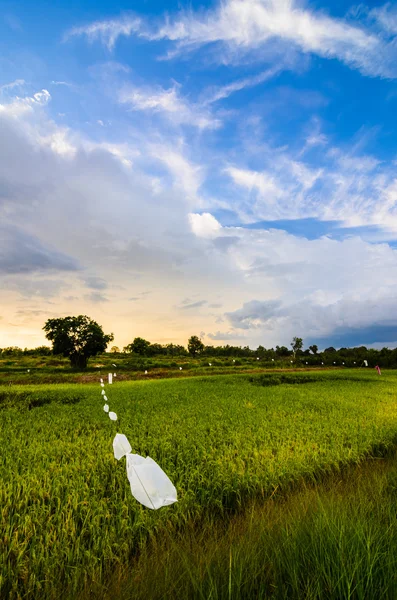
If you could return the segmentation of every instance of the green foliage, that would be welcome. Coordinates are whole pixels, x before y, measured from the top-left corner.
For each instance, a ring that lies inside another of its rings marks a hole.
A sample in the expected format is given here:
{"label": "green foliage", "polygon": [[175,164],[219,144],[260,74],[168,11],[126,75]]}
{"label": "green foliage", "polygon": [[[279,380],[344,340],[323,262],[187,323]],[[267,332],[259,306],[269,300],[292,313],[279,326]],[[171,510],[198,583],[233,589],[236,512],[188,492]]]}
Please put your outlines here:
{"label": "green foliage", "polygon": [[294,355],[295,355],[300,351],[302,350],[303,346],[303,339],[298,337],[294,337],[290,345],[291,345]]}
{"label": "green foliage", "polygon": [[125,347],[129,350],[128,351],[141,356],[145,356],[148,355],[148,350],[150,346],[150,342],[140,337],[136,337],[133,341],[132,343]]}
{"label": "green foliage", "polygon": [[204,348],[204,345],[198,336],[191,336],[188,341],[188,352],[193,356],[195,356],[203,352]]}
{"label": "green foliage", "polygon": [[[397,554],[397,461],[395,456],[379,461],[371,461],[334,473],[316,486],[305,483],[288,495],[280,494],[277,488],[271,500],[249,503],[242,514],[220,522],[206,522],[204,527],[191,528],[182,533],[166,532],[159,541],[146,547],[138,560],[121,572],[123,581],[120,587],[120,570],[110,582],[110,591],[105,600],[121,600],[125,598],[160,600],[166,598],[230,598],[241,600],[255,598],[281,600],[337,600],[392,599],[397,598],[396,558]],[[131,573],[139,573],[139,577],[131,581]]]}
{"label": "green foliage", "polygon": [[72,366],[79,368],[86,368],[88,359],[106,350],[108,343],[113,340],[113,334],[105,335],[101,326],[87,316],[80,315],[76,317],[71,317],[48,319],[43,328],[46,333],[46,338],[53,343],[53,354],[59,354],[69,358]]}
{"label": "green foliage", "polygon": [[[377,378],[375,373],[362,370],[357,381],[354,371],[340,373],[351,378],[350,382],[339,380],[335,372],[322,373],[320,380],[306,386],[292,384],[267,387],[253,386],[246,375],[173,379],[161,381],[117,382],[107,389],[110,404],[120,418],[113,424],[103,412],[99,385],[81,385],[35,386],[36,402],[32,404],[28,396],[15,397],[0,412],[0,470],[2,477],[0,500],[2,511],[0,538],[0,597],[12,600],[19,598],[78,598],[78,592],[85,584],[89,590],[93,581],[105,582],[116,565],[129,565],[132,557],[151,539],[160,539],[165,531],[183,530],[187,525],[202,527],[209,518],[224,517],[242,509],[248,500],[257,498],[263,501],[276,489],[284,490],[303,478],[314,478],[344,464],[360,460],[375,447],[394,443],[397,425],[396,374],[388,372]],[[115,461],[112,451],[112,439],[117,431],[125,432],[133,447],[133,452],[150,456],[161,465],[178,490],[178,504],[156,511],[149,511],[137,503],[131,495],[125,472],[125,463]],[[33,386],[12,386],[6,393],[30,395]],[[62,404],[69,398],[80,398],[75,405]],[[59,400],[39,404],[54,395],[59,395]]]}

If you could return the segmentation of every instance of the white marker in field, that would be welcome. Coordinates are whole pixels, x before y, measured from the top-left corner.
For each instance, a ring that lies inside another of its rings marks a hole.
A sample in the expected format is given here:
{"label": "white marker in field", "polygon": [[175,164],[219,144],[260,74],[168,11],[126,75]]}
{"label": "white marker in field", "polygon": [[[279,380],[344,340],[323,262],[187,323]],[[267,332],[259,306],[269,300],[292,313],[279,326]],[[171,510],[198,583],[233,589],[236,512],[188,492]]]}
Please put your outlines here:
{"label": "white marker in field", "polygon": [[116,367],[116,364],[112,363],[112,366]]}
{"label": "white marker in field", "polygon": [[182,370],[182,367],[179,367],[179,370]]}
{"label": "white marker in field", "polygon": [[114,412],[109,412],[109,417],[112,421],[116,421],[117,419],[117,414]]}
{"label": "white marker in field", "polygon": [[209,363],[209,366],[212,366],[212,363]]}
{"label": "white marker in field", "polygon": [[106,403],[103,408],[103,409],[107,414],[109,411],[109,405]]}
{"label": "white marker in field", "polygon": [[105,392],[102,388],[101,394],[104,396],[105,394]]}
{"label": "white marker in field", "polygon": [[116,373],[113,373],[113,377],[116,377]]}
{"label": "white marker in field", "polygon": [[149,374],[148,373],[147,369],[146,371],[145,369],[145,375]]}
{"label": "white marker in field", "polygon": [[235,360],[233,358],[233,363],[235,363]]}
{"label": "white marker in field", "polygon": [[324,365],[324,362],[320,363],[323,365]]}
{"label": "white marker in field", "polygon": [[108,373],[108,383],[111,384],[113,383],[112,379],[113,379],[112,373]]}
{"label": "white marker in field", "polygon": [[102,384],[103,384],[103,380],[101,377],[100,382]]}
{"label": "white marker in field", "polygon": [[257,360],[259,360],[259,357],[257,357]]}
{"label": "white marker in field", "polygon": [[272,358],[273,363],[274,362],[274,358]]}

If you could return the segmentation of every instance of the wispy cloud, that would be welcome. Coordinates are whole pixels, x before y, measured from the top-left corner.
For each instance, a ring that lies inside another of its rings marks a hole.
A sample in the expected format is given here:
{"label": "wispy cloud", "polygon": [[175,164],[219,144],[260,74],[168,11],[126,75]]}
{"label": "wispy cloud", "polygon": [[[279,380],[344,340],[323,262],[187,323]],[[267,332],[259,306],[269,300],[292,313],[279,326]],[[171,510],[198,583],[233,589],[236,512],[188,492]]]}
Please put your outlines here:
{"label": "wispy cloud", "polygon": [[[295,49],[305,53],[311,53],[326,58],[336,58],[352,68],[357,69],[366,75],[393,78],[397,76],[397,70],[395,66],[395,48],[364,24],[331,17],[321,12],[302,7],[294,0],[224,0],[217,8],[197,13],[193,11],[183,11],[173,17],[168,17],[157,29],[147,22],[134,16],[126,16],[106,21],[98,21],[86,26],[73,28],[66,36],[85,35],[91,40],[100,39],[109,49],[113,48],[119,36],[128,36],[134,34],[152,41],[167,40],[175,44],[175,50],[172,54],[216,43],[223,45],[228,52],[228,56],[222,56],[222,62],[238,62],[241,58],[265,48],[268,60],[273,52],[278,52],[280,48],[275,48],[275,41],[284,44],[285,49],[292,44]],[[382,22],[389,23],[385,16],[385,10],[381,9],[376,17]]]}
{"label": "wispy cloud", "polygon": [[207,303],[207,301],[206,300],[202,300],[200,301],[192,302],[187,304],[183,304],[183,302],[178,308],[182,310],[191,310],[197,308],[201,308],[201,307],[206,305]]}
{"label": "wispy cloud", "polygon": [[227,85],[214,87],[207,89],[204,93],[204,104],[210,104],[226,98],[235,93],[244,89],[256,86],[277,76],[282,70],[282,66],[277,66],[266,70],[256,75],[239,79]]}
{"label": "wispy cloud", "polygon": [[218,331],[214,333],[208,333],[207,336],[210,339],[214,341],[228,341],[241,340],[246,338],[240,333],[232,331],[224,332]]}
{"label": "wispy cloud", "polygon": [[180,95],[176,86],[169,89],[157,88],[141,88],[129,86],[121,90],[119,94],[119,99],[120,103],[128,105],[131,110],[138,111],[143,111],[162,115],[175,124],[189,125],[201,129],[216,129],[221,125],[221,121],[213,117],[209,110],[203,106],[191,103]]}
{"label": "wispy cloud", "polygon": [[1,92],[5,92],[20,87],[24,86],[26,84],[25,80],[21,79],[17,79],[11,82],[0,86],[0,90]]}
{"label": "wispy cloud", "polygon": [[140,19],[134,16],[126,15],[119,18],[108,20],[96,21],[89,24],[75,27],[66,32],[64,39],[65,41],[74,36],[86,36],[90,42],[97,40],[101,42],[110,50],[112,50],[117,40],[121,36],[130,36],[131,34],[139,31],[142,23]]}

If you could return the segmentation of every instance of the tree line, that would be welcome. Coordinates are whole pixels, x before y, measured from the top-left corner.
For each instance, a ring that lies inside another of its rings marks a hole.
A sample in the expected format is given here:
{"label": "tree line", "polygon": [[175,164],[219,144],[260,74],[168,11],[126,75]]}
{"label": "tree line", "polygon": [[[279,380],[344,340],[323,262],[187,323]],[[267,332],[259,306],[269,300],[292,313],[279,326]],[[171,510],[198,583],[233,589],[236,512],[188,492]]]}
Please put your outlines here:
{"label": "tree line", "polygon": [[[165,344],[153,343],[141,337],[137,337],[123,348],[122,353],[140,357],[170,356],[254,358],[267,362],[291,361],[301,365],[318,366],[363,366],[365,360],[369,366],[377,366],[388,368],[397,368],[397,349],[382,348],[381,350],[369,349],[364,346],[338,349],[329,347],[320,352],[317,345],[313,344],[304,350],[303,338],[293,337],[289,347],[277,345],[273,348],[266,348],[261,344],[254,350],[247,346],[235,346],[231,345],[217,346],[205,345],[198,336],[193,335],[188,340],[187,347],[177,344]],[[85,368],[89,359],[106,351],[109,344],[114,338],[113,334],[105,334],[101,326],[87,316],[80,315],[76,317],[69,317],[47,320],[43,328],[48,340],[52,342],[52,348],[45,346],[30,349],[13,346],[0,349],[0,357],[61,355],[70,359],[71,365],[77,368]],[[109,351],[115,354],[121,352],[117,346],[112,346]]]}

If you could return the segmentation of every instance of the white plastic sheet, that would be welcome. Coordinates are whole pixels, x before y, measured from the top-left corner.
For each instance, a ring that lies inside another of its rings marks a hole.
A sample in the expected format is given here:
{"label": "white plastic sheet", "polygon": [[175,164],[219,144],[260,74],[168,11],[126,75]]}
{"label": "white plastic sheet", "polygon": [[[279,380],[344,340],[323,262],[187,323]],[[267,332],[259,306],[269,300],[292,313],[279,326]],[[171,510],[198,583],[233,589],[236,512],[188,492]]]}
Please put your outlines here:
{"label": "white plastic sheet", "polygon": [[103,409],[107,414],[109,411],[109,405],[106,403],[103,408]]}
{"label": "white plastic sheet", "polygon": [[127,438],[124,434],[117,433],[113,441],[114,456],[118,461],[124,456],[130,453],[132,449],[130,444]]}
{"label": "white plastic sheet", "polygon": [[116,421],[117,419],[117,414],[114,412],[109,412],[109,417],[112,421]]}
{"label": "white plastic sheet", "polygon": [[127,468],[127,476],[129,480],[132,494],[137,500],[145,506],[151,509],[157,509],[172,504],[177,501],[177,493],[176,489],[168,477],[155,461],[149,457],[143,458],[142,456],[134,454],[127,454],[126,466]]}
{"label": "white plastic sheet", "polygon": [[111,384],[112,384],[112,373],[109,373],[108,376],[108,383]]}

